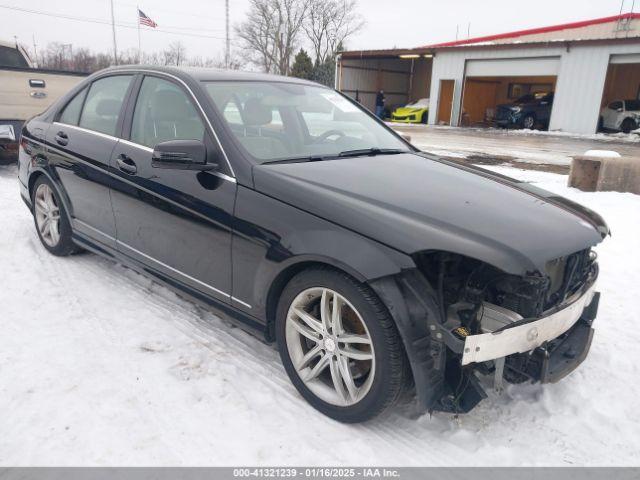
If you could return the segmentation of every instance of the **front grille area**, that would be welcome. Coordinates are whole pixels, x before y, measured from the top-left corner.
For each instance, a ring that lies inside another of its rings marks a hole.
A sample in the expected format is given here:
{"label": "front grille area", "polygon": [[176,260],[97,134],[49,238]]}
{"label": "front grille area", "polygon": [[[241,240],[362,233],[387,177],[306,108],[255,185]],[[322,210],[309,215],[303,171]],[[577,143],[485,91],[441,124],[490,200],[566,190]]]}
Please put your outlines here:
{"label": "front grille area", "polygon": [[500,120],[505,120],[503,121],[511,120],[512,111],[510,108],[506,107],[498,107],[496,110],[495,120]]}

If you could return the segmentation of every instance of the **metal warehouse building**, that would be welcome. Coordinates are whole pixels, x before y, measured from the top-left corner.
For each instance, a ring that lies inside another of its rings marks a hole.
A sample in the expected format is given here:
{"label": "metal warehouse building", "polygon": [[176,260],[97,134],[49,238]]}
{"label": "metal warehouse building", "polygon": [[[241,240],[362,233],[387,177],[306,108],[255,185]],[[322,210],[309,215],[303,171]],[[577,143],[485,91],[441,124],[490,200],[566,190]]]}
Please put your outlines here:
{"label": "metal warehouse building", "polygon": [[538,92],[555,92],[548,124],[549,130],[588,134],[597,131],[600,109],[611,101],[625,99],[640,99],[640,14],[630,13],[617,16],[407,49],[356,51],[343,52],[337,60],[336,87],[373,110],[376,91],[383,89],[390,108],[423,98],[430,98],[427,123],[459,126],[472,125],[490,125],[497,105],[506,103],[524,94]]}

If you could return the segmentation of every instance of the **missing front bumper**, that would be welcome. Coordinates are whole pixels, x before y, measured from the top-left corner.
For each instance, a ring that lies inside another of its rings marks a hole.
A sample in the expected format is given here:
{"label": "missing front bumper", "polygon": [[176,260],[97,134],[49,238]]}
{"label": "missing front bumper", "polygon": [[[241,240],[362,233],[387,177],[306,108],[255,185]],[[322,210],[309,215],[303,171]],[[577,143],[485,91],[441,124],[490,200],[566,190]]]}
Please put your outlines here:
{"label": "missing front bumper", "polygon": [[585,290],[577,293],[567,302],[567,306],[544,317],[512,326],[495,332],[466,336],[461,362],[462,365],[490,361],[516,354],[532,351],[550,341],[559,337],[572,328],[592,303],[596,295],[594,282]]}

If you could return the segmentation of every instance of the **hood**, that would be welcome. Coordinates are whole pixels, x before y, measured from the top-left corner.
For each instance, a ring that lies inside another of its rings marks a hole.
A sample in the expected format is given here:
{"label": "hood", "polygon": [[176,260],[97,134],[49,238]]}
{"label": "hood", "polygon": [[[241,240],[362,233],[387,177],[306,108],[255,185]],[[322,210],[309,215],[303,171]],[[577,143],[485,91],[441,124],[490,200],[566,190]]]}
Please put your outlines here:
{"label": "hood", "polygon": [[543,270],[547,261],[590,247],[600,242],[608,232],[607,226],[597,214],[575,203],[525,183],[478,168],[464,166],[411,153],[286,164],[259,165],[254,167],[254,178],[256,190],[377,241],[407,254],[428,250],[444,250],[479,259],[509,273],[518,274]]}

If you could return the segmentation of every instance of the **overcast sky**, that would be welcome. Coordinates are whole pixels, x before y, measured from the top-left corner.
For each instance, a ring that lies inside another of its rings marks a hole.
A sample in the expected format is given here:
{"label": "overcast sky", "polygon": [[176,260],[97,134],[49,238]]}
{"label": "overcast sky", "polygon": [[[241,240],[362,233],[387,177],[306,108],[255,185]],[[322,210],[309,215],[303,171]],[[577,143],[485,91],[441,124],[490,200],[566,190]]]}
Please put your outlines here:
{"label": "overcast sky", "polygon": [[[620,12],[620,0],[539,0],[535,2],[512,0],[359,0],[359,8],[367,23],[363,31],[349,40],[347,45],[348,49],[365,49],[419,46],[436,42],[454,40],[458,24],[461,38],[466,36],[469,22],[471,37],[613,15]],[[222,55],[224,40],[224,0],[140,0],[140,9],[160,25],[157,30],[142,26],[142,48],[146,51],[160,51],[172,41],[179,40],[185,44],[188,56],[218,57]],[[73,44],[74,48],[87,47],[95,51],[106,51],[112,48],[111,25],[55,17],[39,14],[0,8],[1,29],[0,36],[5,40],[11,40],[15,34],[19,41],[32,47],[34,34],[39,49],[53,41]],[[0,5],[29,10],[106,22],[110,21],[110,0],[68,0],[53,2],[49,0],[0,0]],[[117,27],[118,49],[137,48],[136,0],[114,0],[116,23],[130,25]],[[241,22],[248,8],[248,0],[230,0],[231,25]],[[626,0],[625,10],[630,10],[632,0]]]}

